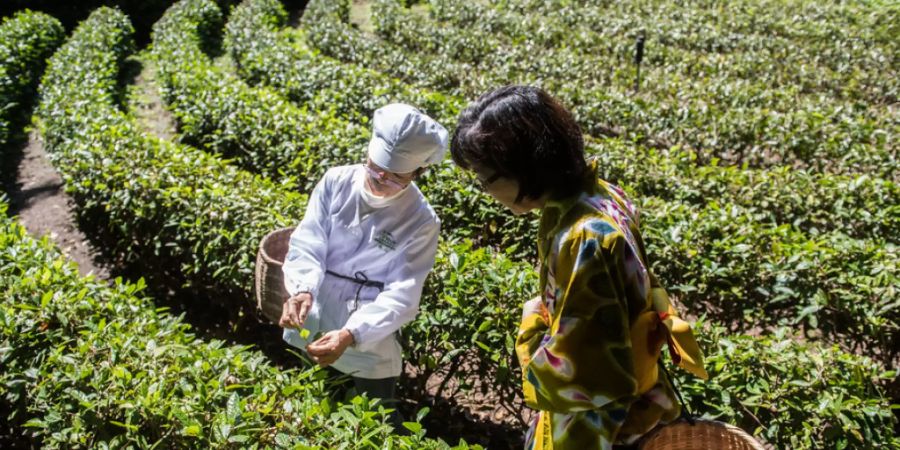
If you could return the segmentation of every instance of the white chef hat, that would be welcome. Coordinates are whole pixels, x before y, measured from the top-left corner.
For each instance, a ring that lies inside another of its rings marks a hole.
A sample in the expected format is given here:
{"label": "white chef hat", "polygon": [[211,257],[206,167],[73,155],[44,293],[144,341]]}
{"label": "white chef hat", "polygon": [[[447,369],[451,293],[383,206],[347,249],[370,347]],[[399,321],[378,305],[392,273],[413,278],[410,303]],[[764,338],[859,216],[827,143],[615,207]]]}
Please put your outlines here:
{"label": "white chef hat", "polygon": [[372,162],[388,171],[396,173],[408,173],[422,167],[442,161],[446,152],[448,140],[448,132],[442,125],[412,106],[400,103],[393,103],[375,110],[373,121],[373,135],[368,147],[368,155]]}

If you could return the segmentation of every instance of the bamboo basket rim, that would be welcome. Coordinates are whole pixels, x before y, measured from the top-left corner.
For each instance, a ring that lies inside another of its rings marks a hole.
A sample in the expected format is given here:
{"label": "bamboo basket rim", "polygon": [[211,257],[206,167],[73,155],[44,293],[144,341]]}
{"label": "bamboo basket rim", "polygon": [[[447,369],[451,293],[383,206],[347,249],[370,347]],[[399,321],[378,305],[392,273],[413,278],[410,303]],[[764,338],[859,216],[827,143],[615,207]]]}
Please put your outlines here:
{"label": "bamboo basket rim", "polygon": [[[713,443],[723,444],[718,438],[713,436],[711,432],[720,435],[729,435],[746,445],[742,448],[757,450],[767,450],[761,442],[741,428],[725,422],[713,420],[693,418],[693,424],[684,417],[668,424],[658,427],[646,435],[640,442],[638,448],[640,450],[666,450],[683,449],[724,448],[720,446],[712,447],[708,446]],[[673,442],[669,441],[653,442],[660,439],[664,433],[671,432],[677,428],[690,430],[685,434],[690,440],[691,446],[685,446],[683,442]]]}
{"label": "bamboo basket rim", "polygon": [[280,282],[282,276],[280,273],[284,263],[283,260],[275,258],[267,252],[267,245],[271,244],[273,240],[289,239],[295,227],[285,227],[270,231],[260,240],[258,248],[254,273],[254,288],[256,299],[256,313],[271,323],[278,324],[280,312],[278,307],[282,302],[287,294]]}
{"label": "bamboo basket rim", "polygon": [[287,232],[289,235],[296,227],[284,227],[273,230],[267,233],[260,241],[258,249],[258,253],[267,264],[272,264],[283,265],[283,261],[280,261],[271,257],[266,250],[265,245],[275,236]]}

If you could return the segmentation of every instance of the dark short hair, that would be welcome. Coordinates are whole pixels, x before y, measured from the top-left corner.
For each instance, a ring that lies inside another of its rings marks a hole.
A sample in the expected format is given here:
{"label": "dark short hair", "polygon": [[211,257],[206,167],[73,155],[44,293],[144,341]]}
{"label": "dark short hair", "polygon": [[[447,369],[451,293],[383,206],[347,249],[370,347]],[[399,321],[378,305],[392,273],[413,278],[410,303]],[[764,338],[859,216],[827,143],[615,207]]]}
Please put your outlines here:
{"label": "dark short hair", "polygon": [[483,95],[462,112],[451,142],[451,154],[455,163],[465,169],[472,169],[474,165],[494,171],[501,176],[518,181],[519,188],[516,203],[526,197],[536,199],[548,193],[551,198],[563,198],[577,193],[583,185],[583,180],[588,170],[584,155],[584,143],[581,130],[570,112],[554,98],[538,87],[514,85],[500,88]]}

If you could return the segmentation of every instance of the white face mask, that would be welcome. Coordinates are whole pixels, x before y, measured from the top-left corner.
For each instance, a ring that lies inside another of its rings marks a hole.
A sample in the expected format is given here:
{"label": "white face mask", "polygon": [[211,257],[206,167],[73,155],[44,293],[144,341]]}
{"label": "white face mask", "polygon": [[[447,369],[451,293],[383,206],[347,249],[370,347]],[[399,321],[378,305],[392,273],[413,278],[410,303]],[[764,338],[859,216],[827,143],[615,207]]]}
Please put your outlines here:
{"label": "white face mask", "polygon": [[362,200],[371,207],[376,208],[381,208],[389,205],[395,202],[409,187],[408,185],[403,189],[390,196],[378,196],[372,193],[365,179],[362,181],[363,186],[361,193]]}

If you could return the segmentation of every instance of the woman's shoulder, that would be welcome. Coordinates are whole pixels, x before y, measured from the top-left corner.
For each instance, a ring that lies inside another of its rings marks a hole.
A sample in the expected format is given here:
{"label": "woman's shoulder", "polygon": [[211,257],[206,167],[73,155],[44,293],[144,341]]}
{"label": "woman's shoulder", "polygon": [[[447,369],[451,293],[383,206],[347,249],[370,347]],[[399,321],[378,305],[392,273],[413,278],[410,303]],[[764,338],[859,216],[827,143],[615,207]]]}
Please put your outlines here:
{"label": "woman's shoulder", "polygon": [[589,241],[593,241],[605,248],[621,238],[628,240],[632,239],[632,230],[636,225],[635,211],[629,208],[628,204],[604,192],[589,194],[584,194],[578,202],[571,208],[563,219],[553,236],[556,244],[561,247]]}
{"label": "woman's shoulder", "polygon": [[363,169],[361,164],[337,166],[328,168],[318,184],[333,196],[341,192],[350,192],[353,188],[355,176]]}
{"label": "woman's shoulder", "polygon": [[329,182],[344,181],[351,180],[356,173],[361,169],[362,165],[359,164],[336,166],[326,169],[323,179]]}
{"label": "woman's shoulder", "polygon": [[414,182],[409,187],[410,191],[409,193],[414,215],[422,227],[429,228],[440,228],[440,220],[438,215],[423,193]]}

